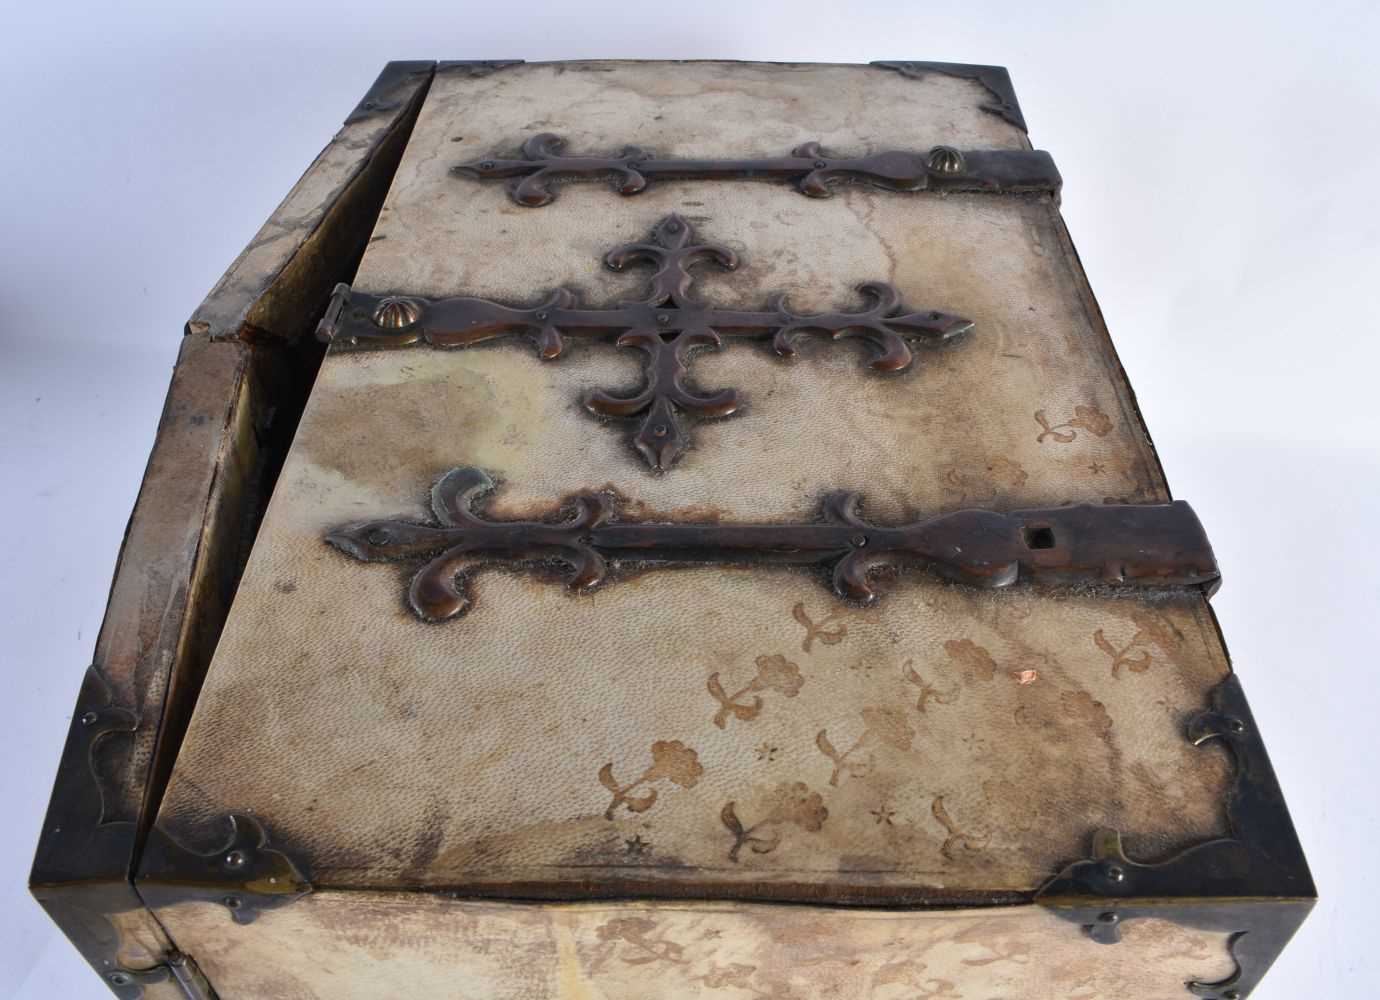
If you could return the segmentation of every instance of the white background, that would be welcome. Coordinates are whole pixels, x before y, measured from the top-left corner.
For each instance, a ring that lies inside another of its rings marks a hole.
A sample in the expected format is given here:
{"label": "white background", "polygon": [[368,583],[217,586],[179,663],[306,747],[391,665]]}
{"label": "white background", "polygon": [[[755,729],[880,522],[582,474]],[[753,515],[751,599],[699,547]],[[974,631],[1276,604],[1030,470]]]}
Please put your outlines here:
{"label": "white background", "polygon": [[1379,987],[1375,756],[1380,725],[1378,591],[1380,247],[1379,6],[1373,3],[1067,4],[1017,3],[721,3],[698,0],[583,2],[300,4],[240,0],[217,9],[184,1],[176,4],[28,4],[3,8],[0,167],[0,671],[5,719],[0,779],[0,996],[93,999],[109,996],[23,889],[68,716],[101,618],[118,545],[149,452],[183,322],[390,58],[713,58],[838,61],[922,59],[1008,65],[1036,145],[1052,151],[1065,179],[1064,212],[1177,494],[1193,502],[1210,532],[1227,581],[1214,601],[1321,889],[1321,903],[1255,997],[1369,997]]}

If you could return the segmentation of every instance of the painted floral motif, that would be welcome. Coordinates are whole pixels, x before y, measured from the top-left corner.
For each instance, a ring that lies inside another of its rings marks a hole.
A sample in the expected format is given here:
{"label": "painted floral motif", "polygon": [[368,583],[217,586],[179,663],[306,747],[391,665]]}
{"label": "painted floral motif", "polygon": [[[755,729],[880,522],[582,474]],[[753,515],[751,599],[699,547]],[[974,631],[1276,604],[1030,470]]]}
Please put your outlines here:
{"label": "painted floral motif", "polygon": [[625,806],[632,813],[642,813],[651,808],[657,800],[658,792],[655,788],[648,789],[644,794],[635,796],[630,794],[634,789],[665,779],[683,788],[693,787],[703,774],[703,767],[699,762],[696,751],[677,741],[655,741],[651,748],[653,762],[638,779],[626,786],[620,786],[614,777],[612,762],[605,764],[598,773],[599,782],[613,794],[613,799],[605,813],[605,818],[611,820],[620,805]]}
{"label": "painted floral motif", "polygon": [[943,795],[934,797],[931,809],[932,814],[948,834],[940,849],[943,856],[950,861],[955,860],[955,853],[960,849],[964,851],[974,851],[983,849],[991,838],[985,837],[979,840],[969,833],[962,830],[949,814],[944,804]]}
{"label": "painted floral motif", "polygon": [[766,810],[761,819],[751,825],[745,825],[737,815],[735,802],[730,801],[721,809],[720,820],[735,839],[728,855],[730,861],[737,863],[741,849],[746,845],[754,854],[768,854],[779,846],[782,836],[780,826],[793,825],[807,832],[818,832],[829,815],[821,796],[800,782],[783,782],[776,787],[767,800]]}
{"label": "painted floral motif", "polygon": [[1028,942],[999,942],[983,942],[982,946],[991,954],[978,958],[968,958],[961,960],[965,966],[980,967],[1006,962],[1024,966],[1030,962],[1032,947]]}
{"label": "painted floral motif", "polygon": [[959,502],[981,499],[988,500],[1021,488],[1028,479],[1028,473],[1017,463],[1004,457],[995,457],[987,460],[982,466],[977,468],[954,466],[945,471],[942,476],[946,492],[958,495]]}
{"label": "painted floral motif", "polygon": [[1183,634],[1166,620],[1150,612],[1141,612],[1131,614],[1131,620],[1138,630],[1127,643],[1119,648],[1106,635],[1103,629],[1098,629],[1092,636],[1094,644],[1110,658],[1112,676],[1119,676],[1122,668],[1134,673],[1142,673],[1148,670],[1154,661],[1154,650],[1158,649],[1165,657],[1173,658],[1183,643]]}
{"label": "painted floral motif", "polygon": [[992,680],[996,672],[997,664],[987,649],[966,638],[959,640],[949,640],[944,643],[945,652],[954,662],[963,668],[967,679],[986,682]]}
{"label": "painted floral motif", "polygon": [[598,928],[596,934],[603,947],[600,955],[591,966],[592,970],[598,970],[611,955],[616,954],[626,966],[640,966],[663,962],[682,965],[687,964],[683,956],[683,946],[663,937],[656,937],[657,926],[654,920],[644,917],[621,917],[609,921]]}
{"label": "painted floral motif", "polygon": [[1099,438],[1104,437],[1112,430],[1113,424],[1110,417],[1094,405],[1077,405],[1074,410],[1075,416],[1070,420],[1060,424],[1050,425],[1043,409],[1034,412],[1034,419],[1043,429],[1036,439],[1038,443],[1043,443],[1047,437],[1061,444],[1072,443],[1077,437],[1077,431],[1083,430]]}
{"label": "painted floral motif", "polygon": [[1063,714],[1076,723],[1086,726],[1099,735],[1106,734],[1112,728],[1113,722],[1104,704],[1085,691],[1066,691],[1061,694],[1060,703]]}
{"label": "painted floral motif", "polygon": [[847,636],[847,625],[839,623],[834,629],[827,628],[832,623],[839,622],[846,616],[844,611],[831,612],[817,622],[812,620],[808,614],[803,603],[796,603],[792,610],[792,616],[806,631],[802,644],[802,651],[810,653],[816,639],[824,645],[837,645]]}
{"label": "painted floral motif", "polygon": [[[759,716],[763,707],[763,699],[756,692],[775,691],[793,699],[805,683],[797,665],[787,660],[780,654],[758,656],[756,660],[757,673],[748,685],[730,695],[726,693],[720,682],[718,672],[712,673],[707,680],[708,691],[721,706],[713,718],[714,725],[721,729],[725,728],[730,717],[745,721],[751,721]],[[742,697],[753,694],[751,702],[739,702]]]}
{"label": "painted floral motif", "polygon": [[957,688],[942,691],[935,686],[926,681],[914,670],[912,660],[907,660],[903,666],[905,679],[920,688],[919,697],[916,704],[917,711],[925,714],[927,710],[927,704],[931,701],[941,705],[951,704],[957,699],[959,692]]}
{"label": "painted floral motif", "polygon": [[910,750],[916,733],[900,710],[888,707],[866,707],[861,710],[865,728],[857,741],[846,751],[839,751],[827,737],[827,730],[821,730],[816,736],[816,745],[821,752],[833,761],[834,767],[828,783],[832,786],[837,786],[842,773],[858,778],[866,773],[870,765],[870,759],[866,761],[851,759],[858,751],[880,744],[900,750]]}

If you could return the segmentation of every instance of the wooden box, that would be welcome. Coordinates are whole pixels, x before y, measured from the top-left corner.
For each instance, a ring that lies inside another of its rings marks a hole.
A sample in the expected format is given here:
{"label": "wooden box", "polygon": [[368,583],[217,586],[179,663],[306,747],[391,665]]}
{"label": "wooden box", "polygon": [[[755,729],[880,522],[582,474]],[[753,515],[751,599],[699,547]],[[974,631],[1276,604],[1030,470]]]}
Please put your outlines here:
{"label": "wooden box", "polygon": [[914,61],[858,66],[697,62],[393,63],[192,319],[65,751],[33,874],[34,892],[119,997],[561,1000],[1245,997],[1313,904],[1311,878],[1208,602],[1219,575],[1202,526],[1168,486],[1058,211],[1060,179],[1049,154],[1033,149],[1004,69]]}

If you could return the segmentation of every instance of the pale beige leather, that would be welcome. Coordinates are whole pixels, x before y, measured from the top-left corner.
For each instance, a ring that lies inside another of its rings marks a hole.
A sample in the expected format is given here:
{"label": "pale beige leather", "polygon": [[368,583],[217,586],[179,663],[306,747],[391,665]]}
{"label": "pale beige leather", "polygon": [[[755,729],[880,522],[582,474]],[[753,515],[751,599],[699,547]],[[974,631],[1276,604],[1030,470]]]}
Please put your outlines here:
{"label": "pale beige leather", "polygon": [[229,918],[213,904],[190,904],[169,908],[164,915],[174,936],[204,942],[197,960],[224,996],[277,1000],[368,1000],[402,996],[444,1000],[819,1000],[844,997],[865,1000],[981,1000],[1049,997],[1064,1000],[1182,1000],[1185,981],[1224,979],[1233,969],[1223,935],[1151,919],[1129,922],[1122,943],[1110,948],[1089,943],[1079,927],[1035,906],[970,911],[898,912],[734,904],[586,904],[533,906],[457,901],[415,894],[327,892],[315,895],[246,927],[229,927]]}
{"label": "pale beige leather", "polygon": [[[532,302],[560,284],[597,306],[637,294],[647,275],[601,271],[601,254],[677,210],[744,259],[735,275],[704,274],[704,298],[755,309],[783,290],[799,310],[851,306],[856,282],[891,280],[910,306],[960,313],[978,324],[966,341],[918,354],[915,371],[881,378],[856,344],[810,343],[790,362],[742,342],[694,361],[696,383],[742,391],[742,414],[690,427],[697,446],[664,476],[650,472],[628,444],[628,425],[595,421],[580,408],[583,392],[633,384],[638,360],[605,344],[579,344],[547,363],[526,343],[328,355],[257,541],[164,802],[160,823],[183,842],[213,849],[226,811],[252,812],[319,887],[429,888],[574,897],[609,884],[636,892],[765,899],[974,899],[1035,890],[1062,865],[1085,855],[1095,828],[1117,826],[1135,855],[1150,859],[1219,833],[1231,765],[1218,749],[1187,744],[1183,726],[1230,668],[1202,597],[966,589],[908,572],[869,610],[842,604],[813,570],[715,567],[615,574],[604,589],[574,597],[549,578],[497,567],[477,572],[468,616],[426,625],[404,603],[411,567],[359,563],[323,543],[325,532],[350,520],[394,516],[428,520],[427,491],[451,467],[477,465],[502,482],[486,517],[546,517],[565,494],[597,488],[621,495],[626,518],[791,522],[814,517],[825,491],[860,490],[864,515],[887,523],[956,508],[1163,500],[1168,492],[1051,198],[903,195],[853,187],[821,202],[767,183],[667,183],[625,199],[596,184],[567,184],[548,208],[520,209],[496,186],[449,176],[453,163],[508,150],[537,130],[566,134],[572,152],[603,152],[632,141],[669,155],[776,155],[811,137],[845,153],[949,143],[1019,149],[1024,135],[977,106],[991,97],[974,82],[868,68],[610,64],[510,68],[481,79],[438,75],[356,282],[361,289]],[[1053,916],[1027,908],[951,916],[729,907],[508,907],[328,891],[262,916],[251,930],[218,927],[223,914],[189,905],[159,912],[241,996],[382,996],[381,977],[475,977],[441,996],[688,997],[731,987],[777,998],[834,995],[806,984],[793,940],[828,956],[809,980],[866,996],[1176,996],[1187,973],[1226,973],[1207,936],[1156,925],[1137,928],[1145,948],[1098,949]],[[653,969],[623,960],[640,946],[610,922],[646,919],[694,960]],[[286,948],[316,950],[318,971],[293,970]],[[350,986],[321,971],[380,962]],[[987,963],[1010,929],[1013,958]]]}

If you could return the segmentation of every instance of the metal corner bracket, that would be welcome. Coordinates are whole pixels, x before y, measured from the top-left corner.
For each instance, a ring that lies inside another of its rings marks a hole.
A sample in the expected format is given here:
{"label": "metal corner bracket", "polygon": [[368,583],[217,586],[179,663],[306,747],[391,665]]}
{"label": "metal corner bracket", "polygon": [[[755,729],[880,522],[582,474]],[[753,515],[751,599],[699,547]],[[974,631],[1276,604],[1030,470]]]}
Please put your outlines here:
{"label": "metal corner bracket", "polygon": [[898,72],[904,76],[918,80],[935,73],[975,81],[984,87],[993,98],[993,102],[980,105],[982,110],[1000,117],[1024,132],[1029,132],[1018,102],[1009,73],[1003,66],[920,61],[872,61],[873,66]]}
{"label": "metal corner bracket", "polygon": [[152,909],[193,901],[213,902],[226,908],[236,924],[251,924],[263,911],[284,906],[311,892],[312,887],[299,868],[287,855],[271,846],[267,832],[257,818],[243,814],[230,814],[224,819],[230,826],[230,835],[218,849],[204,854],[183,846],[158,825],[150,831],[136,884],[139,894]]}
{"label": "metal corner bracket", "polygon": [[1210,707],[1188,721],[1186,738],[1197,747],[1217,740],[1229,749],[1235,761],[1235,777],[1226,805],[1229,835],[1195,845],[1158,864],[1142,864],[1127,857],[1119,831],[1103,829],[1093,834],[1091,856],[1072,863],[1040,889],[1035,900],[1067,920],[1081,924],[1092,941],[1109,945],[1121,941],[1121,926],[1130,919],[1157,918],[1200,929],[1230,932],[1227,944],[1237,968],[1229,977],[1216,981],[1188,980],[1187,991],[1206,1000],[1241,1000],[1252,991],[1314,904],[1315,888],[1276,779],[1237,676],[1233,672],[1214,688]]}

